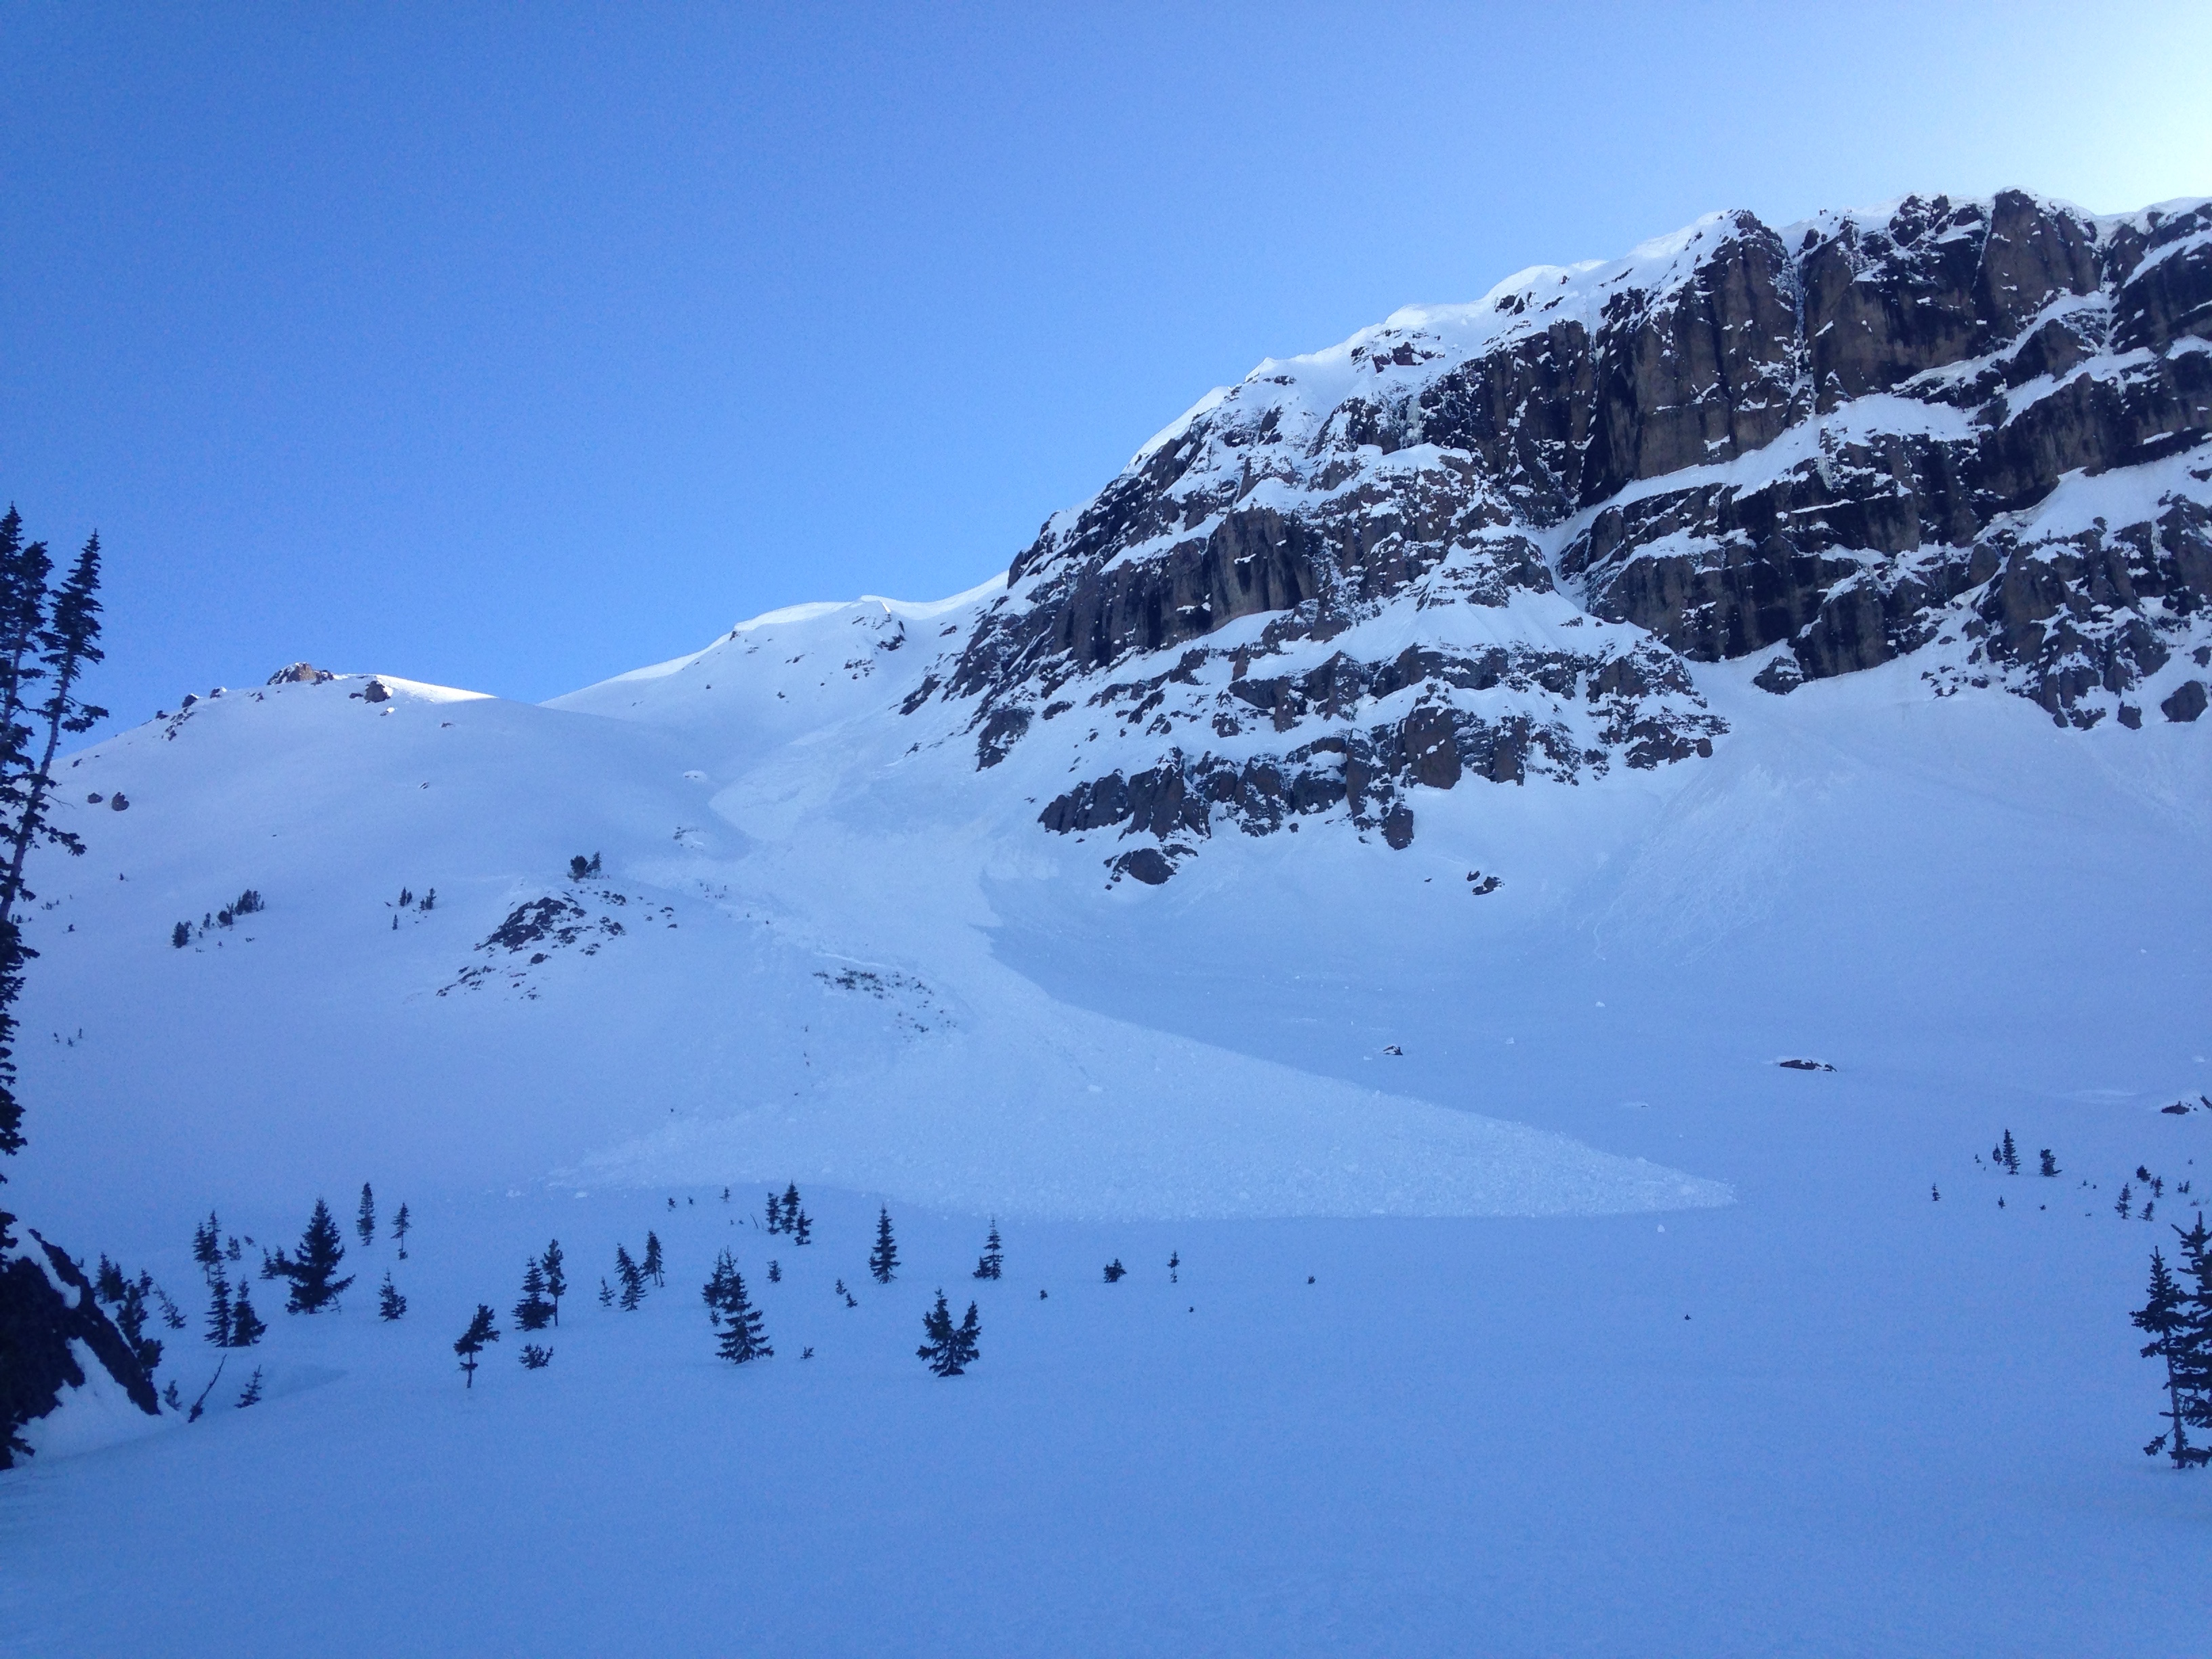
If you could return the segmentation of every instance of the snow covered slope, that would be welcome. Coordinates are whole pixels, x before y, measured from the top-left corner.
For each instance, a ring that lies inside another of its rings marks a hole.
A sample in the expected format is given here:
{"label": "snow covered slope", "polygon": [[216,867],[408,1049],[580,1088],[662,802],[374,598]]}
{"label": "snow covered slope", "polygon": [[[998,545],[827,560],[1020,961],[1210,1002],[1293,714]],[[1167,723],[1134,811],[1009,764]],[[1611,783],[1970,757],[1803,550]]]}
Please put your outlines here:
{"label": "snow covered slope", "polygon": [[[118,1534],[173,1580],[205,1565],[174,1519],[234,1466],[268,1484],[225,1498],[238,1528],[314,1577],[282,1518],[317,1463],[425,1522],[416,1582],[359,1617],[363,1651],[436,1627],[489,1650],[611,1651],[647,1628],[676,1651],[720,1627],[694,1583],[616,1583],[532,1529],[570,1490],[704,1572],[675,1515],[712,1515],[757,1553],[748,1612],[763,1634],[837,1651],[960,1650],[1185,1650],[1213,1619],[1221,1651],[1468,1651],[1468,1617],[1505,1651],[1906,1651],[2145,1639],[2170,1615],[2114,1564],[2182,1550],[2169,1500],[2140,1486],[2125,1301],[2153,1231],[2111,1206],[2138,1164],[2187,1181],[2212,1090],[2212,746],[2207,738],[2212,217],[2196,202],[2107,220],[2015,194],[1768,227],[1722,215],[1610,264],[1526,271],[1472,307],[1421,309],[1208,397],[991,582],[946,602],[802,605],[739,625],[697,653],[532,707],[391,677],[302,675],[210,696],[71,759],[64,799],[89,854],[38,870],[23,1067],[33,1142],[11,1192],[40,1227],[190,1283],[182,1245],[210,1206],[267,1243],[368,1179],[427,1219],[409,1267],[410,1323],[276,1320],[259,1413],[42,1468],[0,1494],[0,1530],[43,1572]],[[582,1317],[526,1407],[511,1356],[454,1404],[449,1340],[556,1230],[592,1267],[659,1224],[684,1309]],[[720,1242],[763,1270],[744,1200],[791,1179],[822,1206],[823,1242],[770,1304],[778,1380],[733,1400],[690,1297]],[[173,1651],[255,1650],[231,1621],[0,1574],[0,1612],[42,1652],[96,1651],[159,1627]],[[1018,1290],[988,1288],[978,1403],[944,1413],[910,1355],[921,1295],[964,1276],[994,1214],[1038,1266]],[[912,1277],[846,1308],[878,1204],[910,1227]],[[459,1548],[486,1577],[574,1607],[563,1635],[468,1602]],[[266,1652],[346,1645],[281,1584],[256,1600]],[[2002,1130],[2058,1150],[2064,1181],[2004,1181],[1976,1164]],[[829,1498],[767,1523],[729,1503],[753,1472]],[[422,1505],[417,1431],[492,1518]],[[998,1548],[981,1624],[927,1585]],[[2048,1453],[2053,1473],[1984,1479],[1967,1441]],[[1114,1493],[1129,1530],[1097,1548],[1065,1492]],[[882,1512],[939,1540],[886,1559],[861,1536]],[[633,1388],[661,1417],[586,1452]],[[1147,1265],[1124,1304],[1089,1282],[1117,1255]],[[1170,1249],[1204,1259],[1204,1296],[1159,1283]],[[179,1334],[171,1363],[196,1389],[214,1362]],[[992,1498],[962,1486],[962,1448],[983,1443]],[[111,1513],[142,1479],[164,1496],[127,1526]],[[1888,1624],[1858,1625],[1868,1583],[1893,1592]]]}

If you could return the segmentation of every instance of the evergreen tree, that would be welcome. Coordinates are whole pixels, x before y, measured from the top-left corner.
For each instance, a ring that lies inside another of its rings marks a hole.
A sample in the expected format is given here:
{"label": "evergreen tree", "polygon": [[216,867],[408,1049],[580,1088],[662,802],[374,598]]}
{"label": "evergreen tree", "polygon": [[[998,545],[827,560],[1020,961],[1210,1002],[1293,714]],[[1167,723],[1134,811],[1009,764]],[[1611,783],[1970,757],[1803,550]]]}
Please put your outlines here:
{"label": "evergreen tree", "polygon": [[879,1221],[876,1241],[868,1258],[869,1271],[878,1284],[889,1284],[894,1278],[899,1260],[894,1238],[892,1224],[885,1206],[879,1210]]}
{"label": "evergreen tree", "polygon": [[772,1258],[768,1264],[767,1277],[770,1283],[780,1283],[781,1277],[779,1261]]}
{"label": "evergreen tree", "polygon": [[[84,845],[73,832],[51,825],[46,811],[54,782],[51,767],[61,738],[86,732],[106,714],[76,695],[82,672],[104,658],[99,645],[100,543],[92,535],[59,589],[48,590],[52,568],[45,543],[24,541],[20,517],[12,507],[0,520],[0,1158],[14,1155],[26,1146],[13,1049],[18,1029],[15,1006],[22,988],[25,964],[36,955],[23,941],[15,915],[17,903],[35,897],[24,883],[25,861],[33,846],[57,846],[82,855]],[[0,1206],[0,1249],[13,1245],[13,1215]],[[35,704],[31,698],[41,681],[47,695]]]}
{"label": "evergreen tree", "polygon": [[233,1302],[231,1311],[230,1346],[242,1348],[255,1346],[266,1331],[266,1327],[251,1304],[246,1282],[241,1279]]}
{"label": "evergreen tree", "polygon": [[2009,1173],[2017,1175],[2020,1166],[2020,1160],[2011,1132],[2008,1128],[2004,1131],[1998,1150],[1999,1160]]}
{"label": "evergreen tree", "polygon": [[545,1293],[552,1306],[552,1323],[557,1328],[559,1322],[559,1305],[567,1288],[563,1267],[564,1256],[556,1238],[550,1243],[541,1261]]}
{"label": "evergreen tree", "polygon": [[1111,1284],[1115,1283],[1126,1275],[1126,1269],[1117,1257],[1104,1267],[1103,1278],[1105,1283]]}
{"label": "evergreen tree", "polygon": [[971,1277],[980,1279],[996,1280],[1002,1279],[1003,1255],[1000,1235],[993,1217],[987,1237],[986,1248]]}
{"label": "evergreen tree", "polygon": [[741,1277],[724,1251],[723,1260],[717,1264],[717,1273],[722,1277],[722,1288],[718,1309],[722,1334],[716,1349],[720,1357],[737,1364],[747,1363],[756,1358],[773,1356],[774,1350],[764,1338],[763,1313],[750,1302]]}
{"label": "evergreen tree", "polygon": [[2140,1352],[2142,1357],[2160,1358],[2164,1363],[2170,1407],[2165,1414],[2170,1427],[2144,1447],[2145,1455],[2154,1456],[2166,1449],[2176,1469],[2191,1466],[2191,1459],[2183,1407],[2180,1377],[2185,1367],[2189,1323],[2185,1297],[2158,1249],[2153,1248],[2148,1297],[2145,1305],[2131,1313],[2130,1321],[2152,1338]]}
{"label": "evergreen tree", "polygon": [[719,1328],[724,1307],[729,1297],[730,1282],[735,1273],[734,1262],[728,1249],[724,1249],[718,1255],[709,1278],[702,1290],[702,1297],[709,1311],[710,1323]]}
{"label": "evergreen tree", "polygon": [[553,1353],[550,1348],[532,1343],[523,1345],[519,1356],[523,1367],[531,1370],[544,1369],[549,1364]]}
{"label": "evergreen tree", "polygon": [[2039,1174],[2044,1177],[2055,1177],[2062,1172],[2056,1164],[2052,1151],[2047,1147],[2039,1151],[2040,1165]]}
{"label": "evergreen tree", "polygon": [[[163,1346],[159,1340],[144,1334],[149,1310],[146,1297],[154,1286],[150,1275],[143,1273],[135,1279],[127,1279],[103,1254],[94,1291],[96,1299],[111,1303],[115,1326],[143,1370],[150,1375],[159,1364]],[[112,1295],[102,1294],[105,1290],[112,1290]]]}
{"label": "evergreen tree", "polygon": [[2185,1424],[2206,1431],[2187,1452],[2192,1466],[2212,1461],[2212,1237],[2200,1211],[2188,1231],[2175,1227],[2186,1278],[2182,1288],[2182,1328],[2173,1334],[2172,1354],[2177,1396],[2175,1405]]}
{"label": "evergreen tree", "polygon": [[375,1232],[375,1215],[373,1192],[370,1183],[364,1182],[357,1211],[356,1228],[363,1247],[368,1247],[373,1243]]}
{"label": "evergreen tree", "polygon": [[183,949],[190,943],[191,931],[189,924],[179,921],[173,927],[171,937],[171,942],[173,948]]}
{"label": "evergreen tree", "polygon": [[795,1232],[801,1211],[799,1193],[794,1182],[789,1182],[782,1196],[781,1206],[783,1229],[786,1232]]}
{"label": "evergreen tree", "polygon": [[478,1363],[477,1358],[486,1344],[500,1340],[501,1334],[495,1325],[495,1316],[489,1306],[479,1304],[468,1328],[453,1346],[467,1378],[465,1387],[472,1389],[474,1371]]}
{"label": "evergreen tree", "polygon": [[526,1261],[521,1298],[514,1309],[514,1316],[519,1330],[532,1333],[544,1328],[552,1321],[553,1306],[546,1297],[543,1263],[534,1256]]}
{"label": "evergreen tree", "polygon": [[2116,1212],[2123,1218],[2127,1218],[2130,1216],[2131,1202],[2131,1189],[2124,1181],[2115,1204]]}
{"label": "evergreen tree", "polygon": [[665,1287],[665,1279],[662,1248],[655,1232],[648,1231],[641,1269],[644,1275],[652,1279],[656,1287]]}
{"label": "evergreen tree", "polygon": [[811,1243],[811,1218],[802,1210],[797,1215],[792,1229],[796,1244],[803,1247]]}
{"label": "evergreen tree", "polygon": [[258,1365],[236,1402],[236,1407],[242,1409],[258,1403],[262,1397],[263,1390],[262,1383],[263,1371]]}
{"label": "evergreen tree", "polygon": [[222,1255],[217,1216],[212,1211],[205,1222],[196,1227],[192,1248],[193,1258],[206,1273],[219,1273]]}
{"label": "evergreen tree", "polygon": [[1170,1284],[1179,1282],[1179,1252],[1172,1251],[1168,1265],[1170,1271]]}
{"label": "evergreen tree", "polygon": [[394,1218],[391,1237],[397,1242],[398,1260],[407,1260],[406,1238],[411,1226],[408,1205],[403,1202]]}
{"label": "evergreen tree", "polygon": [[335,1304],[339,1294],[354,1283],[352,1276],[335,1280],[333,1275],[344,1254],[338,1230],[325,1202],[319,1198],[295,1258],[279,1249],[264,1269],[264,1276],[285,1278],[291,1284],[287,1311],[313,1314]]}
{"label": "evergreen tree", "polygon": [[230,1345],[232,1331],[232,1301],[231,1290],[226,1276],[219,1267],[210,1273],[209,1279],[211,1303],[206,1331],[207,1339],[214,1346],[225,1347]]}
{"label": "evergreen tree", "polygon": [[784,1231],[784,1219],[781,1196],[771,1189],[766,1200],[766,1231],[772,1235]]}
{"label": "evergreen tree", "polygon": [[395,1322],[404,1316],[407,1305],[406,1298],[398,1291],[388,1270],[379,1289],[379,1317],[384,1322]]}
{"label": "evergreen tree", "polygon": [[615,1304],[615,1294],[605,1278],[602,1277],[599,1282],[598,1298],[600,1306],[604,1309],[611,1309]]}
{"label": "evergreen tree", "polygon": [[622,1284],[620,1304],[624,1310],[635,1310],[641,1304],[644,1296],[646,1276],[636,1262],[629,1254],[626,1247],[617,1244],[617,1274]]}
{"label": "evergreen tree", "polygon": [[963,1374],[967,1365],[975,1362],[979,1352],[980,1323],[976,1304],[971,1301],[963,1322],[957,1328],[953,1325],[945,1293],[939,1290],[933,1309],[925,1316],[925,1341],[915,1352],[940,1378]]}

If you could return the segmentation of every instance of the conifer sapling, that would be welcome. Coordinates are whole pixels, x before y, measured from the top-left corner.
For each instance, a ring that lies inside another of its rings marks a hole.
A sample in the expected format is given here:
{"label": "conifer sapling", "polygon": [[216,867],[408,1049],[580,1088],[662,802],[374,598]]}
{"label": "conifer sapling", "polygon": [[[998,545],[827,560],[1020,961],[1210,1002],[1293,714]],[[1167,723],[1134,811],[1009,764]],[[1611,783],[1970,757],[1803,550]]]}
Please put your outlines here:
{"label": "conifer sapling", "polygon": [[552,1306],[552,1323],[557,1328],[559,1322],[559,1305],[568,1286],[562,1267],[564,1257],[557,1239],[551,1240],[541,1260],[545,1294]]}
{"label": "conifer sapling", "polygon": [[543,1265],[539,1259],[532,1257],[526,1261],[520,1299],[512,1311],[519,1330],[534,1332],[544,1328],[551,1322],[553,1309],[546,1296]]}
{"label": "conifer sapling", "polygon": [[364,1248],[373,1244],[375,1233],[375,1214],[372,1185],[364,1182],[357,1210],[356,1230]]}
{"label": "conifer sapling", "polygon": [[398,1291],[388,1270],[379,1289],[379,1318],[385,1322],[395,1322],[404,1316],[407,1305],[406,1298]]}
{"label": "conifer sapling", "polygon": [[240,1348],[256,1346],[267,1328],[251,1304],[246,1283],[241,1280],[232,1304],[230,1346]]}
{"label": "conifer sapling", "polygon": [[876,1241],[868,1257],[869,1271],[878,1284],[890,1284],[894,1278],[899,1260],[894,1237],[892,1225],[886,1206],[879,1209],[879,1221]]}
{"label": "conifer sapling", "polygon": [[959,1375],[978,1357],[980,1326],[977,1307],[972,1300],[962,1324],[957,1328],[953,1325],[945,1293],[939,1290],[933,1309],[925,1316],[925,1340],[916,1352],[937,1376],[945,1377]]}
{"label": "conifer sapling", "polygon": [[971,1277],[980,1279],[997,1280],[1002,1278],[1003,1256],[1000,1236],[994,1217],[987,1237],[986,1247]]}
{"label": "conifer sapling", "polygon": [[227,1347],[230,1344],[232,1324],[232,1301],[231,1290],[226,1276],[218,1267],[210,1276],[210,1307],[206,1329],[206,1337],[210,1343],[219,1347]]}

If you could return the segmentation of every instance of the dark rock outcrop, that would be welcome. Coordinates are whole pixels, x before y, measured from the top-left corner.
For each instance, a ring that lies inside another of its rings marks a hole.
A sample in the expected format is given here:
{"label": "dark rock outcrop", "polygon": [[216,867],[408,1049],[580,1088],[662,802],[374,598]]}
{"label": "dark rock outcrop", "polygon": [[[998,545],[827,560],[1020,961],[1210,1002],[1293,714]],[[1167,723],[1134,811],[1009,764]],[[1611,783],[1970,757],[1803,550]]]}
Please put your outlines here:
{"label": "dark rock outcrop", "polygon": [[84,1272],[61,1249],[31,1231],[28,1235],[44,1263],[28,1252],[0,1257],[0,1468],[8,1468],[28,1450],[17,1432],[27,1424],[47,1415],[62,1405],[67,1390],[85,1387],[89,1380],[74,1345],[81,1344],[141,1410],[156,1417],[161,1409],[155,1391],[129,1345],[97,1301]]}
{"label": "dark rock outcrop", "polygon": [[[1060,714],[1094,710],[1157,745],[1145,764],[1113,766],[1054,799],[1041,817],[1055,828],[1200,834],[1218,812],[1256,830],[1316,802],[1378,827],[1405,790],[1660,764],[1705,754],[1724,729],[1684,665],[1765,655],[1753,683],[1774,693],[1917,656],[1936,694],[1991,684],[2030,698],[2063,725],[2140,724],[2143,684],[2206,633],[2212,562],[2212,203],[2103,218],[2011,190],[1980,203],[1912,198],[1874,216],[1832,215],[1780,231],[1745,213],[1718,215],[1614,263],[1528,274],[1474,307],[1405,313],[1332,352],[1262,367],[1197,406],[1088,503],[1048,522],[929,696],[974,701],[979,766],[997,766]],[[1598,650],[1570,649],[1559,627],[1621,624]],[[2162,678],[2153,697],[2187,711],[2191,694]]]}

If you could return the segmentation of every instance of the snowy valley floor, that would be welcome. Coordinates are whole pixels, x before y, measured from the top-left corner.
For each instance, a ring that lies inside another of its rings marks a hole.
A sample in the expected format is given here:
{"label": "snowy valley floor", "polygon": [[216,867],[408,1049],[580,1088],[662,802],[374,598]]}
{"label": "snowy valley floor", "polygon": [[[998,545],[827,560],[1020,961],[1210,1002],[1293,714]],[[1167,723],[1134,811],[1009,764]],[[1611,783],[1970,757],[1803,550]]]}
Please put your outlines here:
{"label": "snowy valley floor", "polygon": [[[1907,1116],[1897,1100],[1844,1078],[1774,1079],[1774,1168],[1737,1206],[1651,1218],[1315,1221],[1009,1227],[1004,1282],[970,1280],[982,1219],[899,1213],[905,1268],[889,1289],[864,1277],[874,1206],[856,1194],[808,1193],[819,1233],[805,1250],[739,1224],[715,1192],[645,1195],[421,1200],[408,1263],[383,1242],[348,1259],[365,1274],[338,1316],[283,1317],[264,1348],[233,1358],[208,1419],[114,1449],[35,1464],[0,1487],[0,1616],[10,1654],[1200,1653],[1779,1654],[2181,1652],[2203,1623],[2207,1492],[2138,1455],[2155,1405],[2122,1314],[2153,1230],[2111,1212],[2112,1176],[2139,1157],[2181,1171],[2212,1120],[2073,1115],[2065,1179],[1975,1174],[1969,1153],[1986,1113],[1934,1113],[1958,1138],[1935,1204],[1906,1147],[1869,1166],[1850,1148]],[[494,1295],[556,1232],[575,1276],[548,1370],[525,1372],[511,1332],[465,1392],[449,1347],[476,1297]],[[715,1359],[697,1288],[714,1250],[734,1240],[777,1356],[740,1370]],[[932,1291],[981,1303],[983,1359],[968,1376],[938,1382],[912,1356]],[[636,1251],[648,1226],[667,1244],[669,1283],[635,1314],[600,1309],[590,1293],[618,1237]],[[380,1326],[365,1290],[387,1266],[411,1297],[404,1322]],[[228,1407],[251,1359],[265,1366],[269,1395],[247,1411]],[[264,1238],[293,1220],[226,1216]],[[204,1348],[178,1368],[189,1386],[213,1368]]]}

